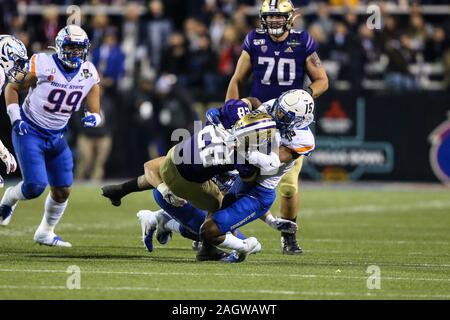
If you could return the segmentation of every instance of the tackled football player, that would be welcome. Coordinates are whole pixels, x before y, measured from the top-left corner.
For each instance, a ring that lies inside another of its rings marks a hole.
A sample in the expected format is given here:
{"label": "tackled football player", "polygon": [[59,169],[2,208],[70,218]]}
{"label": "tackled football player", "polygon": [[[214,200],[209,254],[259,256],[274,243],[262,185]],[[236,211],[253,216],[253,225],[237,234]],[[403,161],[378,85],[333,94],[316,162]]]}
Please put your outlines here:
{"label": "tackled football player", "polygon": [[[226,100],[239,98],[240,92],[239,87],[244,84],[252,72],[253,78],[251,85],[251,96],[255,97],[262,101],[267,101],[278,97],[287,90],[303,88],[305,73],[310,78],[311,83],[306,90],[313,98],[317,98],[328,89],[328,79],[317,52],[318,47],[314,39],[305,31],[299,32],[292,30],[294,18],[294,6],[290,0],[264,0],[260,12],[261,29],[251,31],[246,37],[242,46],[243,50],[237,64],[235,72],[230,81],[226,96]],[[303,157],[299,157],[294,168],[284,176],[279,186],[279,192],[281,196],[280,216],[296,222],[299,203],[298,186],[298,179],[301,169]],[[281,233],[282,250],[283,254],[300,254],[302,250],[297,242],[295,234]]]}

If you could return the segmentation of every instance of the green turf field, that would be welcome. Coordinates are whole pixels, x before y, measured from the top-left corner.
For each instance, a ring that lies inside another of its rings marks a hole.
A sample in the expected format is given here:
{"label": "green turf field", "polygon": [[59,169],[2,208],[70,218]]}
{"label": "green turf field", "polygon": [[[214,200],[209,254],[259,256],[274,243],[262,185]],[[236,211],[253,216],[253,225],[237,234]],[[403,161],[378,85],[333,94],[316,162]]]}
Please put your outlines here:
{"label": "green turf field", "polygon": [[[256,236],[263,245],[263,253],[251,256],[242,264],[228,264],[212,262],[196,263],[190,241],[176,235],[167,246],[157,246],[153,253],[146,252],[140,241],[140,229],[135,214],[141,208],[156,208],[149,193],[141,193],[128,197],[120,208],[113,207],[101,196],[98,188],[82,186],[75,187],[65,216],[56,232],[75,246],[69,249],[42,247],[34,244],[32,240],[34,232],[42,217],[44,196],[37,200],[21,203],[17,208],[10,226],[0,229],[0,299],[268,299],[450,299],[450,191],[437,188],[421,190],[390,187],[377,188],[349,187],[342,190],[335,187],[314,185],[303,187],[300,241],[305,253],[300,257],[280,255],[279,234],[258,220],[243,229],[245,234]],[[66,286],[68,266],[77,265],[81,271],[81,290],[69,290]],[[367,289],[367,267],[375,264],[381,269],[381,289]]]}

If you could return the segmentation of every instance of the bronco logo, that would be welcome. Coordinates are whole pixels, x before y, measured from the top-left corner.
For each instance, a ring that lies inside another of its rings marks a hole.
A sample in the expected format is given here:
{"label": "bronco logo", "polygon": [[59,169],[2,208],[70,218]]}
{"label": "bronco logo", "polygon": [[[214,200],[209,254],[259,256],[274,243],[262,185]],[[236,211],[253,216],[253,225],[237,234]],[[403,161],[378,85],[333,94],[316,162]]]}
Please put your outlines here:
{"label": "bronco logo", "polygon": [[437,178],[443,182],[450,185],[450,110],[448,113],[448,120],[440,125],[430,134],[429,139],[431,144],[430,155],[430,163],[433,171]]}

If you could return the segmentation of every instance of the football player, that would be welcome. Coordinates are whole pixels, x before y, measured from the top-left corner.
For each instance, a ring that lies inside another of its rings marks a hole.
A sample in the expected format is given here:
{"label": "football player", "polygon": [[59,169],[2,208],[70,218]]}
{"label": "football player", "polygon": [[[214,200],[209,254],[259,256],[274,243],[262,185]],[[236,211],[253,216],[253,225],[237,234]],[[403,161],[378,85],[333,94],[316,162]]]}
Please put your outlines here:
{"label": "football player", "polygon": [[[7,109],[13,128],[12,139],[24,180],[17,185],[7,189],[0,203],[0,221],[3,226],[8,225],[19,200],[30,200],[38,197],[45,191],[46,185],[50,184],[50,191],[46,198],[43,218],[34,235],[34,241],[43,245],[65,247],[72,245],[55,234],[54,230],[63,215],[67,205],[73,178],[73,163],[72,154],[64,137],[65,130],[72,113],[78,111],[84,99],[87,110],[81,121],[85,127],[95,127],[101,125],[99,76],[93,64],[86,60],[90,44],[88,37],[84,30],[76,25],[68,25],[59,31],[55,41],[56,53],[50,55],[43,53],[34,54],[29,63],[24,81],[20,84],[10,83],[5,90]],[[28,94],[23,104],[19,106],[19,92],[28,88]]]}
{"label": "football player", "polygon": [[[23,70],[28,60],[27,51],[25,46],[21,41],[14,37],[9,35],[0,35],[0,97],[5,82],[14,82],[19,83],[24,80],[24,72]],[[15,158],[3,144],[0,140],[0,158],[6,166],[6,172],[7,174],[15,172],[17,165]],[[0,175],[0,187],[3,187],[4,180]]]}
{"label": "football player", "polygon": [[[246,37],[242,47],[242,52],[237,64],[235,72],[229,83],[226,99],[238,99],[240,95],[239,86],[245,83],[251,72],[253,75],[250,94],[264,102],[279,97],[283,92],[293,89],[302,89],[305,75],[309,76],[311,83],[306,90],[313,98],[317,98],[328,89],[328,79],[317,52],[317,45],[314,39],[305,31],[299,32],[292,30],[294,18],[294,8],[291,0],[264,0],[260,12],[261,29],[251,31]],[[280,213],[282,218],[296,221],[299,201],[298,190],[298,177],[301,170],[303,157],[300,157],[292,170],[285,175],[280,183],[279,190],[282,197],[281,202]],[[281,233],[282,250],[283,254],[300,254],[302,250],[297,242],[295,234]]]}

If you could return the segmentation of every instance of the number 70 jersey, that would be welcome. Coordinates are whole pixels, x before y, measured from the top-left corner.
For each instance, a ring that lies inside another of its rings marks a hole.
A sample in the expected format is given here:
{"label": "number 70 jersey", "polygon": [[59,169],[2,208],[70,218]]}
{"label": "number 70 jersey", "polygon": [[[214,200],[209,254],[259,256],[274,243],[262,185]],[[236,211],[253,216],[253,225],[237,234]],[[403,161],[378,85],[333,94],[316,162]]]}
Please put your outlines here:
{"label": "number 70 jersey", "polygon": [[259,30],[252,30],[246,37],[242,45],[242,49],[250,55],[253,77],[251,89],[251,96],[258,98],[261,101],[267,101],[278,97],[284,92],[293,89],[302,89],[304,80],[306,58],[317,50],[317,45],[314,39],[305,31],[299,32],[291,30],[286,40],[279,42],[274,42],[267,33]]}
{"label": "number 70 jersey", "polygon": [[69,73],[62,67],[61,62],[57,59],[56,54],[50,55],[43,53],[33,55],[28,66],[28,71],[36,76],[38,80],[35,87],[30,88],[27,96],[22,106],[22,109],[27,118],[40,127],[45,129],[54,130],[59,130],[64,128],[71,117],[72,113],[79,110],[82,102],[94,85],[100,81],[96,68],[91,62],[87,61],[82,64],[76,71]]}

